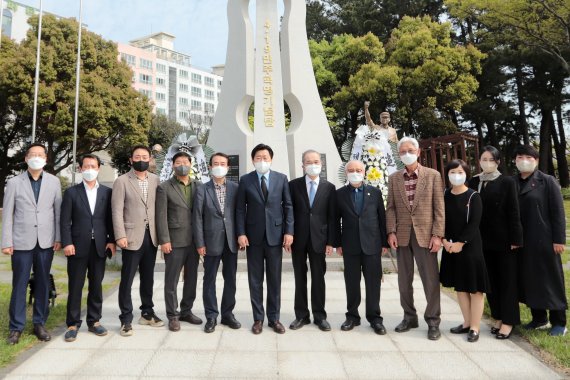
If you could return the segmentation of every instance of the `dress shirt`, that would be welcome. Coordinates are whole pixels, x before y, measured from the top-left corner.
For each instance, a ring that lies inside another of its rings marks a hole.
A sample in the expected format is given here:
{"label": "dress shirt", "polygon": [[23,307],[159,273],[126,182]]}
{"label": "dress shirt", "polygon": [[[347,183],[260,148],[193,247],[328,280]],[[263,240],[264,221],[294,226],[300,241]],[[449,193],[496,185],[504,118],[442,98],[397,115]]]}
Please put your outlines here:
{"label": "dress shirt", "polygon": [[96,180],[95,186],[91,189],[88,184],[84,181],[83,182],[86,193],[89,205],[91,212],[92,216],[94,214],[96,203],[97,193],[99,186],[98,180],[97,182]]}

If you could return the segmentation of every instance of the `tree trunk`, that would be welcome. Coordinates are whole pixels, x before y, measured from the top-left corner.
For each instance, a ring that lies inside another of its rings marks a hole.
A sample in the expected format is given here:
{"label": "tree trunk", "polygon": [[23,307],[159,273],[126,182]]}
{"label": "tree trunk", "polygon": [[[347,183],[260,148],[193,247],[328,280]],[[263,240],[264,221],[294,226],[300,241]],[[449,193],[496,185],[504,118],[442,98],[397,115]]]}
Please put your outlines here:
{"label": "tree trunk", "polygon": [[566,187],[570,186],[570,176],[568,162],[566,155],[566,140],[563,122],[562,113],[562,107],[560,103],[556,108],[557,123],[558,129],[558,134],[555,127],[554,119],[553,119],[551,132],[553,137],[554,144],[556,153],[556,157],[558,165],[559,180],[562,187]]}
{"label": "tree trunk", "polygon": [[517,96],[519,113],[519,130],[523,137],[523,143],[526,145],[530,144],[528,129],[528,125],[526,120],[526,116],[525,103],[523,89],[523,73],[520,64],[516,66],[516,72],[515,76],[516,78]]}
{"label": "tree trunk", "polygon": [[550,174],[549,162],[551,162],[552,153],[551,134],[550,132],[552,116],[552,110],[543,108],[541,108],[541,113],[542,115],[540,129],[540,138],[539,161],[539,169],[544,172]]}
{"label": "tree trunk", "polygon": [[489,145],[491,145],[495,147],[499,147],[498,142],[495,125],[494,121],[490,119],[489,119],[485,121],[485,125],[487,126],[488,134],[487,132],[487,137]]}

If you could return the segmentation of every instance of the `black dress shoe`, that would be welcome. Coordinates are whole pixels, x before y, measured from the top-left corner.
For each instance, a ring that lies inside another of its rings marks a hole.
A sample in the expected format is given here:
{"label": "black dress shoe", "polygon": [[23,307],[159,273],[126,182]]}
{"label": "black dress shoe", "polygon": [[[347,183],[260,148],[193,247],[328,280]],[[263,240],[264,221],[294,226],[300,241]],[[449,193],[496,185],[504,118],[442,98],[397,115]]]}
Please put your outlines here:
{"label": "black dress shoe", "polygon": [[477,342],[479,338],[479,332],[473,331],[475,330],[470,330],[467,338],[468,342]]}
{"label": "black dress shoe", "polygon": [[51,336],[42,324],[34,324],[33,332],[40,341],[46,341],[46,342],[51,340]]}
{"label": "black dress shoe", "polygon": [[179,317],[180,322],[181,321],[188,322],[188,323],[198,325],[202,324],[202,320],[191,312],[189,314],[182,316]]}
{"label": "black dress shoe", "polygon": [[228,317],[226,317],[221,319],[221,323],[222,325],[226,325],[231,328],[233,329],[237,329],[241,328],[241,323],[232,315]]}
{"label": "black dress shoe", "polygon": [[257,335],[261,333],[263,329],[263,321],[259,320],[258,321],[254,321],[254,323],[252,327],[252,330],[253,334]]}
{"label": "black dress shoe", "polygon": [[376,334],[380,335],[384,335],[386,334],[386,330],[384,326],[381,322],[374,322],[376,323],[372,323],[371,326]]}
{"label": "black dress shoe", "polygon": [[206,325],[205,323],[204,331],[207,333],[211,333],[215,331],[215,327],[217,323],[216,324],[216,319],[212,318],[207,318]]}
{"label": "black dress shoe", "polygon": [[469,332],[470,328],[471,327],[464,327],[463,324],[461,324],[457,326],[450,329],[450,332],[453,334],[465,334]]}
{"label": "black dress shoe", "polygon": [[274,331],[279,334],[284,334],[285,332],[285,328],[280,321],[272,321],[274,322],[269,322],[268,325],[269,327],[273,328]]}
{"label": "black dress shoe", "polygon": [[321,331],[330,331],[331,329],[331,327],[329,323],[325,320],[321,320],[319,321],[315,320],[314,322],[318,327]]}
{"label": "black dress shoe", "polygon": [[427,335],[429,340],[436,340],[440,339],[441,335],[439,328],[440,327],[434,326],[429,326],[428,329],[428,333]]}
{"label": "black dress shoe", "polygon": [[310,319],[308,318],[298,319],[297,317],[290,325],[290,329],[295,330],[302,328],[305,325],[310,324]]}
{"label": "black dress shoe", "polygon": [[18,343],[22,332],[13,330],[11,332],[10,330],[9,336],[7,339],[7,343],[10,345],[14,345]]}
{"label": "black dress shoe", "polygon": [[400,333],[409,331],[412,328],[418,328],[418,321],[416,320],[407,320],[405,319],[400,322],[400,324],[396,326],[395,331]]}
{"label": "black dress shoe", "polygon": [[504,334],[504,333],[497,332],[496,337],[496,339],[503,340],[509,339],[514,329],[514,327],[512,327],[508,334]]}
{"label": "black dress shoe", "polygon": [[493,334],[494,335],[498,334],[498,333],[500,329],[495,327],[491,327],[490,331],[492,335]]}
{"label": "black dress shoe", "polygon": [[341,326],[341,330],[344,331],[348,331],[352,330],[355,326],[359,326],[360,325],[360,321],[355,321],[351,319],[347,319]]}

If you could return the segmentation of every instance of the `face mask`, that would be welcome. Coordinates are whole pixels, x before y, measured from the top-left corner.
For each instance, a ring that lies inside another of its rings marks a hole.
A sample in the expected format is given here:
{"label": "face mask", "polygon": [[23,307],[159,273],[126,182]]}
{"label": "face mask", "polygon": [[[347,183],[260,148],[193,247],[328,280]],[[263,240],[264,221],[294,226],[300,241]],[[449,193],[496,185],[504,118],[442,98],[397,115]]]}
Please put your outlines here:
{"label": "face mask", "polygon": [[466,176],[466,174],[464,173],[460,174],[456,174],[452,173],[448,175],[448,176],[450,183],[454,186],[459,186],[465,184]]}
{"label": "face mask", "polygon": [[27,163],[29,167],[33,170],[39,170],[43,168],[46,164],[46,160],[44,158],[38,157],[33,157],[29,159],[28,159]]}
{"label": "face mask", "polygon": [[480,165],[484,173],[492,173],[496,171],[498,167],[497,163],[495,162],[486,161],[482,161],[481,160]]}
{"label": "face mask", "polygon": [[529,160],[517,160],[516,163],[517,169],[522,173],[527,173],[535,171],[536,163]]}
{"label": "face mask", "polygon": [[149,162],[145,161],[134,161],[132,164],[133,169],[139,172],[143,172],[148,170],[149,166]]}
{"label": "face mask", "polygon": [[89,182],[95,180],[98,176],[98,171],[93,169],[89,169],[82,172],[83,179]]}
{"label": "face mask", "polygon": [[307,165],[305,168],[307,174],[311,176],[317,176],[321,173],[322,167],[321,165],[313,164],[311,165]]}
{"label": "face mask", "polygon": [[357,184],[363,181],[364,177],[365,176],[361,173],[355,172],[350,172],[352,173],[348,173],[347,176],[348,181],[352,184]]}
{"label": "face mask", "polygon": [[190,170],[190,166],[180,165],[182,166],[178,166],[174,167],[174,171],[177,176],[186,176],[189,174]]}
{"label": "face mask", "polygon": [[211,173],[214,177],[218,178],[222,178],[225,177],[228,171],[228,168],[223,166],[215,166],[211,168]]}
{"label": "face mask", "polygon": [[418,158],[416,154],[413,154],[407,153],[405,154],[400,156],[400,157],[402,161],[405,165],[410,165],[414,164],[417,160]]}
{"label": "face mask", "polygon": [[254,166],[257,172],[262,175],[267,173],[269,170],[271,166],[271,164],[270,162],[262,161],[258,161],[254,163]]}

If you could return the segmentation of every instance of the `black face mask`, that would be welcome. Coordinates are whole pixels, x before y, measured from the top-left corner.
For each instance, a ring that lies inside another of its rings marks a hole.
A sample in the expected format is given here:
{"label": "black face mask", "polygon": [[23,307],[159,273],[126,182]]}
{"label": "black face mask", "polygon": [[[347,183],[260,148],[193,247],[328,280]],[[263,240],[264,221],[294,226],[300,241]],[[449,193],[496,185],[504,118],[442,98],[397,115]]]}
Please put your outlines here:
{"label": "black face mask", "polygon": [[139,172],[143,172],[148,170],[149,166],[149,162],[145,161],[133,161],[132,165],[133,169]]}

